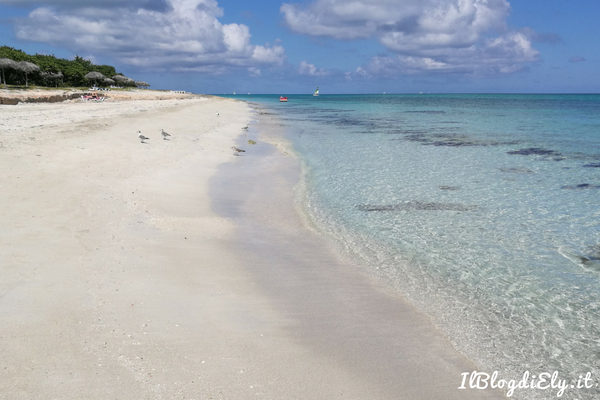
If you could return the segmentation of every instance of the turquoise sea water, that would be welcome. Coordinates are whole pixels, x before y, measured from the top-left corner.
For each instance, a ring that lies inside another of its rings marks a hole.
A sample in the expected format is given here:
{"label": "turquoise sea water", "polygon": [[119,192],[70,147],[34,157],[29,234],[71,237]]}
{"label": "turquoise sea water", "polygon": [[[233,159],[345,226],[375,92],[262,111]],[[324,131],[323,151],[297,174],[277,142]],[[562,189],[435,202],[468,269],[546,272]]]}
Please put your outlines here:
{"label": "turquoise sea water", "polygon": [[[520,380],[527,370],[533,375],[558,371],[559,377],[575,384],[579,376],[591,372],[592,384],[600,386],[600,95],[424,95],[353,95],[289,96],[288,103],[278,103],[278,96],[237,97],[269,107],[287,124],[287,135],[307,168],[306,210],[317,225],[342,243],[350,256],[359,259],[364,266],[387,281],[428,313],[458,349],[488,371],[499,371],[501,378]],[[570,387],[561,398],[576,399],[599,398],[599,387],[582,390]],[[556,390],[517,390],[513,398],[556,398]]]}

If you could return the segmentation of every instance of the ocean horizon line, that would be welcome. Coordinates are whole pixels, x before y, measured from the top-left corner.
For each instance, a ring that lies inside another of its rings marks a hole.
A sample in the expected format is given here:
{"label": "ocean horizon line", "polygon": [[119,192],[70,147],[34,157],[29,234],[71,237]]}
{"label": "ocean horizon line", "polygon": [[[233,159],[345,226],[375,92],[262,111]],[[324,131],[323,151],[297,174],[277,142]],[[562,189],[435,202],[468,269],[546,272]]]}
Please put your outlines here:
{"label": "ocean horizon line", "polygon": [[287,93],[283,92],[273,93],[242,93],[238,94],[224,93],[219,94],[213,93],[196,93],[190,92],[193,94],[203,94],[217,96],[234,96],[239,97],[259,95],[288,96],[296,96],[298,95],[316,97],[340,95],[340,96],[355,95],[562,95],[599,95],[600,92],[583,92],[579,93],[573,92],[564,93],[560,92],[508,92],[504,93],[496,92],[422,92],[398,92],[390,93],[386,92],[368,93],[322,93],[317,96],[313,96],[313,94],[308,92],[304,93]]}

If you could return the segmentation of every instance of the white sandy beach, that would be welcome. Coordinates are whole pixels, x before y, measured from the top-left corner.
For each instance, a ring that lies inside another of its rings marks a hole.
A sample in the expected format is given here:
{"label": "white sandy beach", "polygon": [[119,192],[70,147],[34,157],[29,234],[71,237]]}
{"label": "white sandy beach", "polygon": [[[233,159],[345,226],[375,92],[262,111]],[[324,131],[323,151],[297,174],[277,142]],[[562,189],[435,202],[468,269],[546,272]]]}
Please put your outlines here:
{"label": "white sandy beach", "polygon": [[[362,274],[357,266],[345,263],[328,239],[307,228],[294,208],[294,188],[299,178],[298,163],[281,148],[265,142],[261,130],[275,136],[277,128],[254,113],[246,103],[212,97],[91,103],[77,102],[0,106],[0,399],[418,399],[500,399],[501,394],[487,390],[458,390],[462,374],[477,368],[450,346],[428,319],[387,288]],[[233,144],[248,150],[240,157],[233,157]],[[150,138],[145,145],[137,138],[137,130]],[[160,128],[171,134],[168,141],[161,137]],[[248,135],[242,128],[255,119]],[[250,136],[259,144],[247,145]]]}

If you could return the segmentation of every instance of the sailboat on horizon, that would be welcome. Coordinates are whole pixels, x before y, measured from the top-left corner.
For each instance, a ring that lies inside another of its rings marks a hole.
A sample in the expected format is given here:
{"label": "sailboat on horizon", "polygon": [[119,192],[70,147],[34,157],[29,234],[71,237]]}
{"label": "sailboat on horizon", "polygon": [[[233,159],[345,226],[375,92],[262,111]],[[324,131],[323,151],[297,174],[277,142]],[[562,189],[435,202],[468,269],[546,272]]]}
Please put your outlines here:
{"label": "sailboat on horizon", "polygon": [[313,94],[313,96],[319,96],[319,88],[318,86]]}

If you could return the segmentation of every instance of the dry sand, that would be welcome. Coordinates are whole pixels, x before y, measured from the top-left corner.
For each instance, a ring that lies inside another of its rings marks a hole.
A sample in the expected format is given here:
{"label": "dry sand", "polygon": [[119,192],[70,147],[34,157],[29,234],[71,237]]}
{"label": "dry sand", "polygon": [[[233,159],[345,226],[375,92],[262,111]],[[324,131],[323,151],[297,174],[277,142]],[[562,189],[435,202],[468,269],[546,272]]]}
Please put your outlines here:
{"label": "dry sand", "polygon": [[[267,119],[251,127],[249,135],[241,128],[257,117],[245,103],[208,97],[199,99],[40,104],[0,106],[0,355],[0,399],[436,399],[475,399],[502,398],[492,391],[457,390],[463,373],[476,367],[454,350],[426,318],[396,295],[343,261],[326,238],[306,228],[295,209],[293,188],[298,179],[298,164],[279,147],[263,142],[260,129],[267,130]],[[232,156],[234,143],[248,151],[241,157]],[[145,145],[137,139],[137,130],[150,138]],[[167,141],[160,136],[161,127],[172,135]],[[258,141],[257,146],[246,145],[247,135]]]}

